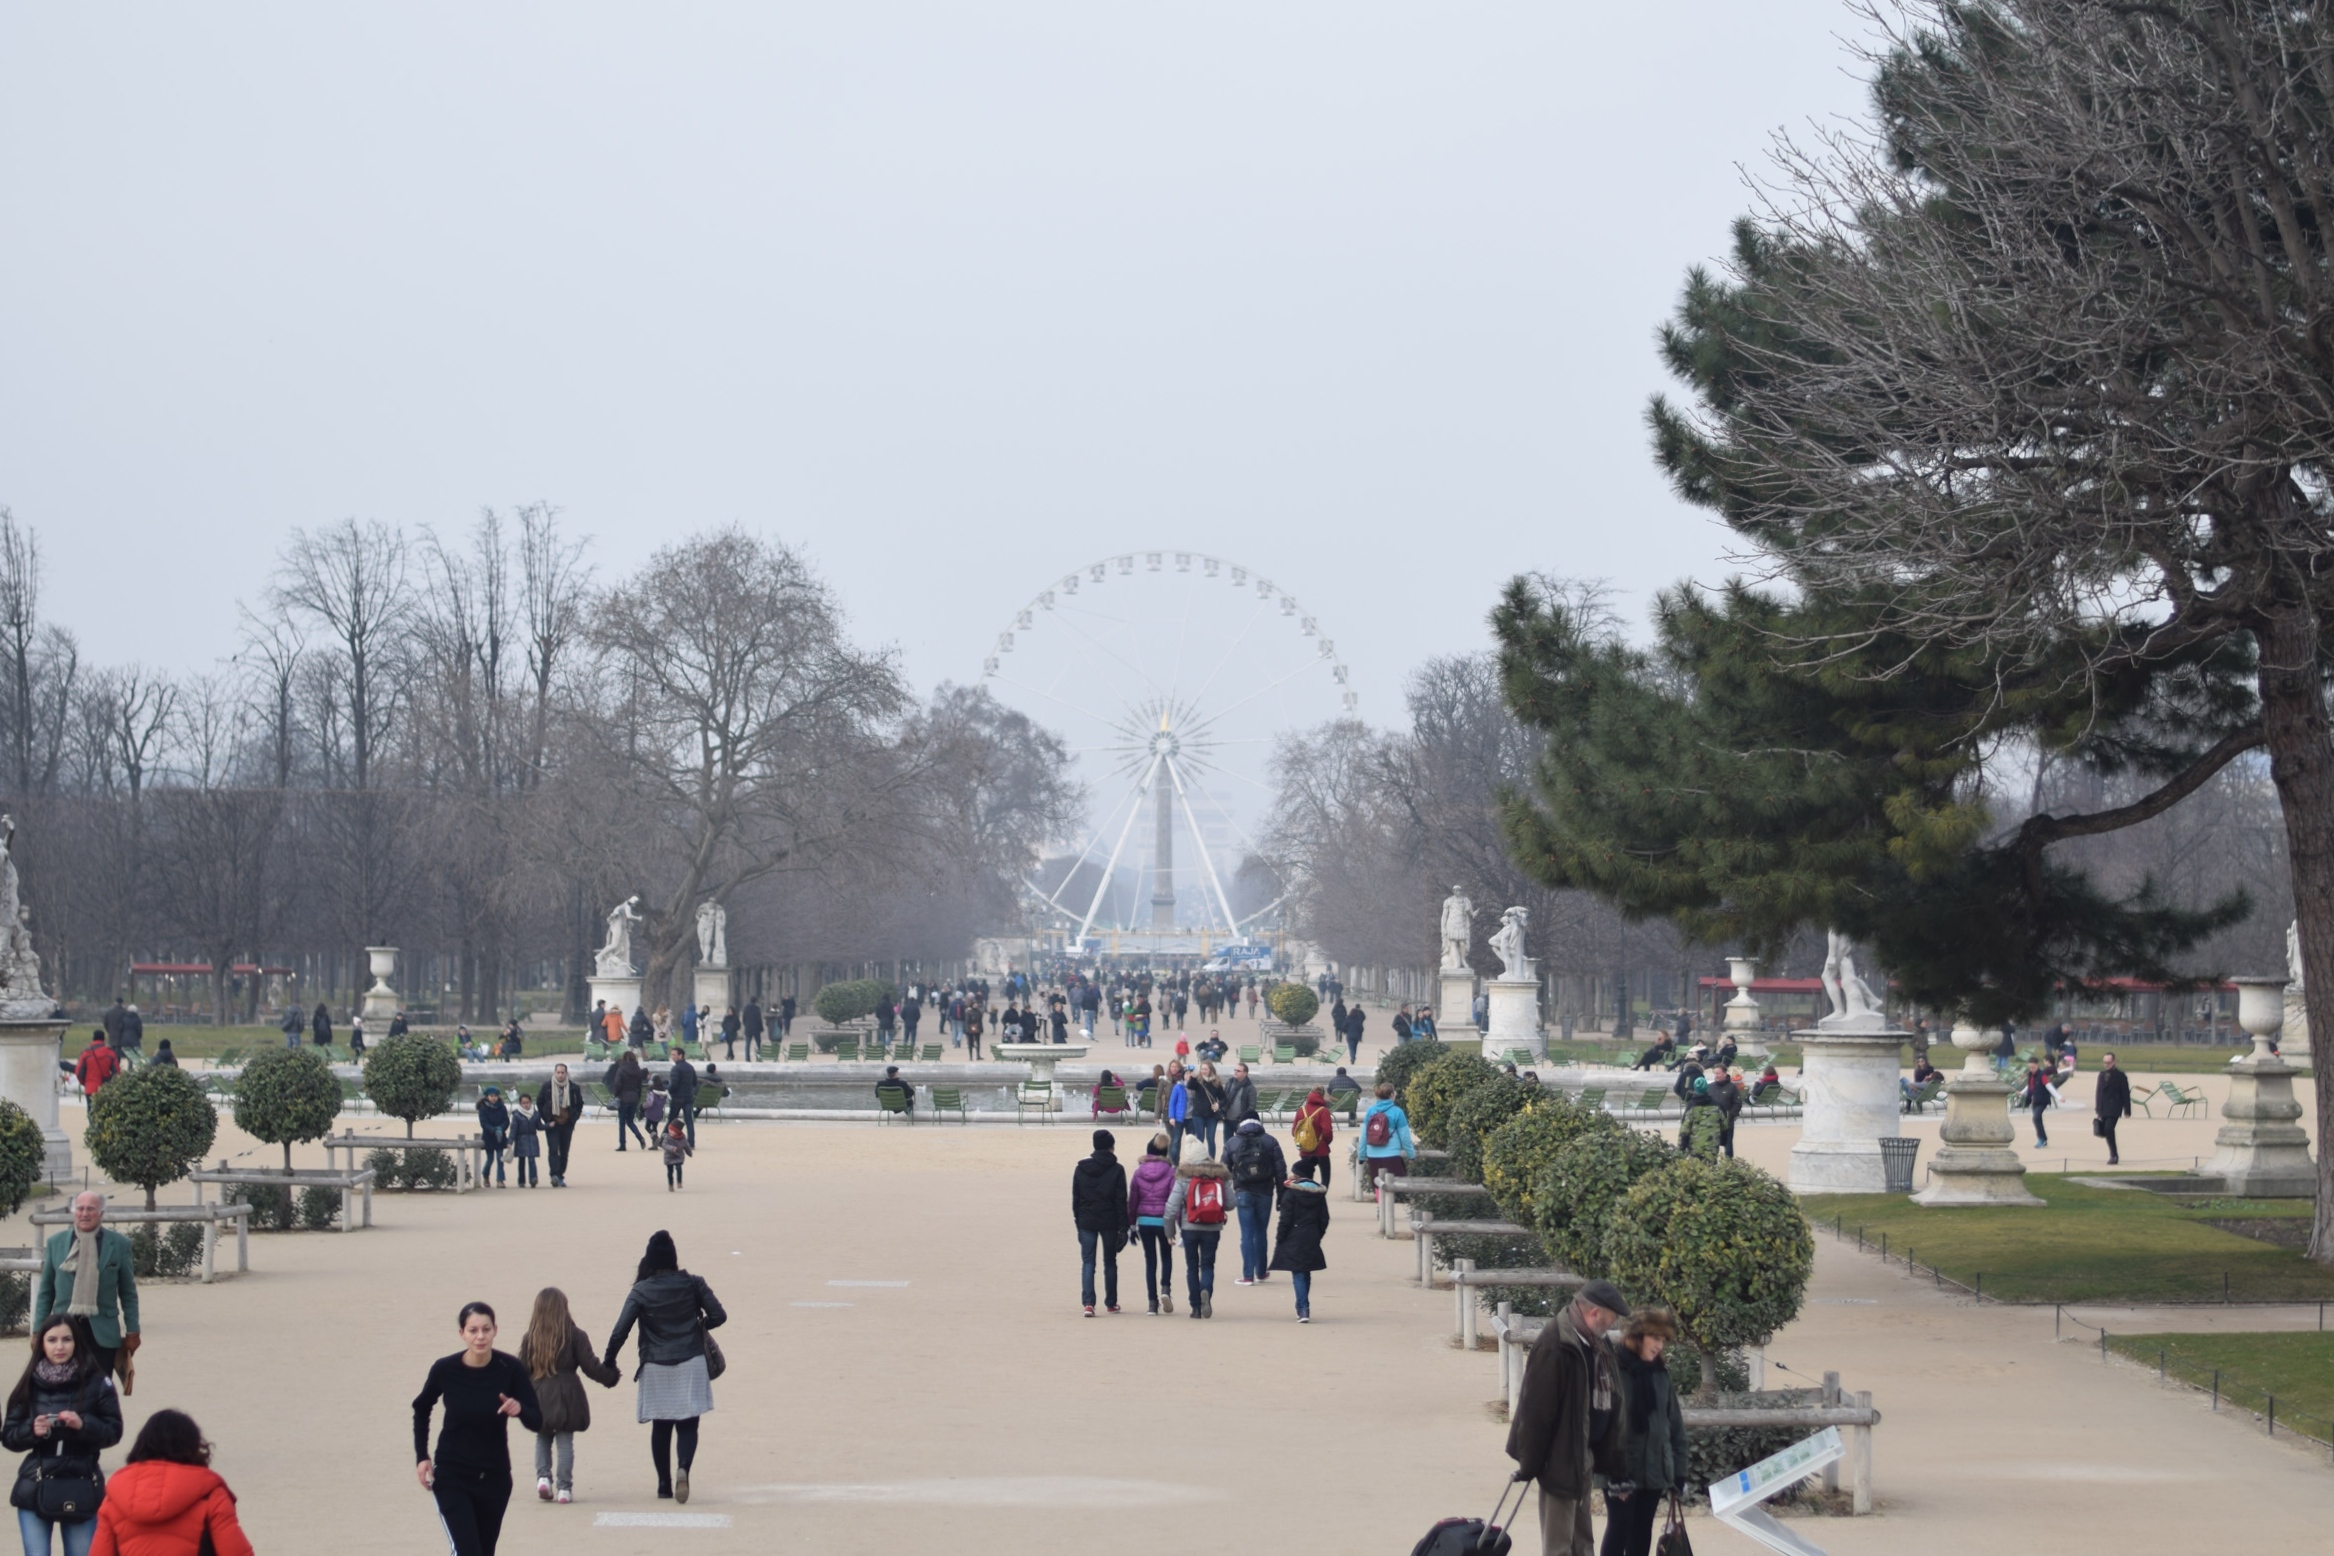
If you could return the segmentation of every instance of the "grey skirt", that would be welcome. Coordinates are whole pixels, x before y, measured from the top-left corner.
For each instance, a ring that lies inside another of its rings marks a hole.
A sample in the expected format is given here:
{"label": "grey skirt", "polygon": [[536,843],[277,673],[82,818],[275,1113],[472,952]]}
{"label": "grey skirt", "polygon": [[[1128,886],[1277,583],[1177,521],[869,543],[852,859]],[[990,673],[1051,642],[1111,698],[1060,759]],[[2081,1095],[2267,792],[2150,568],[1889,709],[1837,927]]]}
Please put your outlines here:
{"label": "grey skirt", "polygon": [[643,1364],[639,1371],[636,1421],[641,1422],[688,1420],[710,1412],[714,1408],[705,1358],[701,1355],[678,1364]]}

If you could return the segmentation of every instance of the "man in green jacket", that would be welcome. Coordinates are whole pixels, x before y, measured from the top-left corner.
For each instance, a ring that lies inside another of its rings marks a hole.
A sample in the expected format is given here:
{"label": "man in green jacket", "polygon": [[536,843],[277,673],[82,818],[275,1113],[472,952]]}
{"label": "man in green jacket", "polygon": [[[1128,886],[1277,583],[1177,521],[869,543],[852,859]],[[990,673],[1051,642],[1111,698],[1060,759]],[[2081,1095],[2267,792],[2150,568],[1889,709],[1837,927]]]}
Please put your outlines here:
{"label": "man in green jacket", "polygon": [[133,1356],[140,1344],[138,1298],[132,1250],[128,1238],[102,1226],[105,1196],[92,1191],[77,1195],[72,1204],[73,1226],[49,1237],[32,1309],[32,1330],[36,1336],[52,1313],[62,1312],[87,1318],[101,1361],[108,1372],[117,1371],[117,1354]]}

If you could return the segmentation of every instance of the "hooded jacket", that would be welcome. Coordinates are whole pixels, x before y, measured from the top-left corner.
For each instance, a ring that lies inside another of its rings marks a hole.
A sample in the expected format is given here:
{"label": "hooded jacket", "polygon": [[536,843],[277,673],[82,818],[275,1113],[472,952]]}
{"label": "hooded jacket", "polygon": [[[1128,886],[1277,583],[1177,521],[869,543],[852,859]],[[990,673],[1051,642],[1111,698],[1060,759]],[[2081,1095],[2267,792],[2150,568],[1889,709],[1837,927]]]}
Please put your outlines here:
{"label": "hooded jacket", "polygon": [[1329,1221],[1327,1188],[1311,1180],[1300,1179],[1288,1185],[1281,1193],[1274,1248],[1267,1268],[1282,1271],[1318,1271],[1327,1267],[1322,1245]]}
{"label": "hooded jacket", "polygon": [[252,1546],[238,1523],[234,1496],[220,1476],[207,1467],[161,1460],[145,1460],[125,1466],[110,1478],[98,1512],[91,1556],[195,1556],[206,1547],[220,1556],[254,1556]]}
{"label": "hooded jacket", "polygon": [[1167,1221],[1181,1236],[1220,1234],[1232,1218],[1230,1182],[1225,1181],[1226,1222],[1201,1225],[1192,1223],[1185,1219],[1191,1179],[1198,1178],[1228,1180],[1228,1172],[1220,1162],[1204,1160],[1196,1164],[1178,1167],[1165,1212]]}
{"label": "hooded jacket", "polygon": [[1164,1218],[1175,1177],[1175,1169],[1164,1156],[1147,1155],[1135,1170],[1130,1180],[1127,1198],[1127,1217],[1130,1224],[1144,1217]]}
{"label": "hooded jacket", "polygon": [[1126,1229],[1129,1192],[1125,1173],[1112,1150],[1098,1148],[1092,1155],[1078,1162],[1073,1172],[1072,1205],[1075,1224],[1079,1231],[1107,1234],[1123,1233]]}

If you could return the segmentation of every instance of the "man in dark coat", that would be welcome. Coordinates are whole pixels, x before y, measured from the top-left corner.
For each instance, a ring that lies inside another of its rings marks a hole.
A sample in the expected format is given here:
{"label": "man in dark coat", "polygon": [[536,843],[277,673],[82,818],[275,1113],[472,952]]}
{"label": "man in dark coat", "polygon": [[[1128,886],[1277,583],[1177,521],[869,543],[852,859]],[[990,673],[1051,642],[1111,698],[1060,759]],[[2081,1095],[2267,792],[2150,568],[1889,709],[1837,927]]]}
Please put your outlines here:
{"label": "man in dark coat", "polygon": [[742,1017],[741,1031],[746,1043],[748,1062],[754,1061],[764,1039],[765,1027],[763,1010],[757,998],[749,998]]}
{"label": "man in dark coat", "polygon": [[1593,1474],[1625,1479],[1627,1431],[1617,1364],[1603,1337],[1612,1324],[1630,1311],[1620,1292],[1607,1281],[1589,1281],[1555,1319],[1544,1326],[1527,1359],[1506,1451],[1517,1463],[1516,1480],[1538,1480],[1543,1556],[1594,1556],[1589,1502]]}
{"label": "man in dark coat", "polygon": [[118,996],[101,1021],[110,1044],[117,1048],[121,1046],[121,1038],[126,1007],[123,998]]}
{"label": "man in dark coat", "polygon": [[696,1145],[694,1128],[697,1096],[699,1091],[699,1075],[689,1060],[684,1047],[676,1045],[671,1051],[671,1064],[668,1074],[668,1086],[675,1118],[684,1123],[691,1150]]}
{"label": "man in dark coat", "polygon": [[2132,1110],[2130,1084],[2126,1073],[2120,1069],[2112,1052],[2103,1054],[2095,1089],[2095,1114],[2099,1133],[2109,1149],[2109,1165],[2120,1164],[2116,1132],[2120,1121],[2131,1116]]}
{"label": "man in dark coat", "polygon": [[1234,1076],[1225,1089],[1223,1119],[1227,1136],[1247,1120],[1259,1117],[1257,1089],[1246,1063],[1235,1065]]}
{"label": "man in dark coat", "polygon": [[1115,1138],[1109,1130],[1098,1129],[1092,1134],[1093,1153],[1074,1168],[1072,1190],[1073,1214],[1081,1249],[1082,1271],[1081,1299],[1085,1318],[1095,1316],[1095,1274],[1098,1249],[1105,1272],[1104,1299],[1108,1312],[1119,1312],[1116,1255],[1126,1240],[1128,1224],[1128,1192],[1126,1174],[1114,1155]]}

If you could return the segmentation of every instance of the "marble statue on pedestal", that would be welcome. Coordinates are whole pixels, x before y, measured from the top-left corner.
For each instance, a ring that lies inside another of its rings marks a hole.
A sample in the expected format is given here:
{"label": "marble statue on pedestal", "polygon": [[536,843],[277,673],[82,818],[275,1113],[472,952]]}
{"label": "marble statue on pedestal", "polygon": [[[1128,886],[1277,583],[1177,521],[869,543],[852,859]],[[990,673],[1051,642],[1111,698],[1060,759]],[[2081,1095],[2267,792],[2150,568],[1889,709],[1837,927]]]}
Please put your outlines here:
{"label": "marble statue on pedestal", "polygon": [[19,873],[13,857],[13,816],[0,815],[0,1019],[43,1019],[55,1013],[56,1005],[43,990],[40,962],[29,929],[29,911],[21,902]]}
{"label": "marble statue on pedestal", "polygon": [[1852,942],[1837,930],[1827,932],[1827,956],[1822,969],[1821,982],[1832,1010],[1817,1022],[1818,1031],[1875,1032],[1886,1030],[1886,1018],[1879,998],[1859,974],[1854,964]]}
{"label": "marble statue on pedestal", "polygon": [[726,909],[718,902],[710,899],[700,905],[696,917],[696,926],[700,964],[711,967],[726,967],[728,963],[726,951]]}
{"label": "marble statue on pedestal", "polygon": [[1472,919],[1473,905],[1461,886],[1454,884],[1451,895],[1441,905],[1440,932],[1442,946],[1441,967],[1447,970],[1466,968],[1472,935]]}
{"label": "marble statue on pedestal", "polygon": [[607,916],[607,939],[595,956],[595,972],[600,978],[628,978],[636,975],[631,950],[631,926],[642,921],[642,915],[637,911],[638,895],[633,895],[617,905]]}
{"label": "marble statue on pedestal", "polygon": [[1525,950],[1528,910],[1521,906],[1512,906],[1504,911],[1499,929],[1493,935],[1489,943],[1492,950],[1501,958],[1503,965],[1499,980],[1514,982],[1536,982],[1536,971]]}
{"label": "marble statue on pedestal", "polygon": [[2280,1049],[2282,1056],[2308,1069],[2312,1055],[2297,918],[2290,922],[2286,941],[2288,964],[2288,984],[2283,994],[2283,1016],[2280,1035]]}

